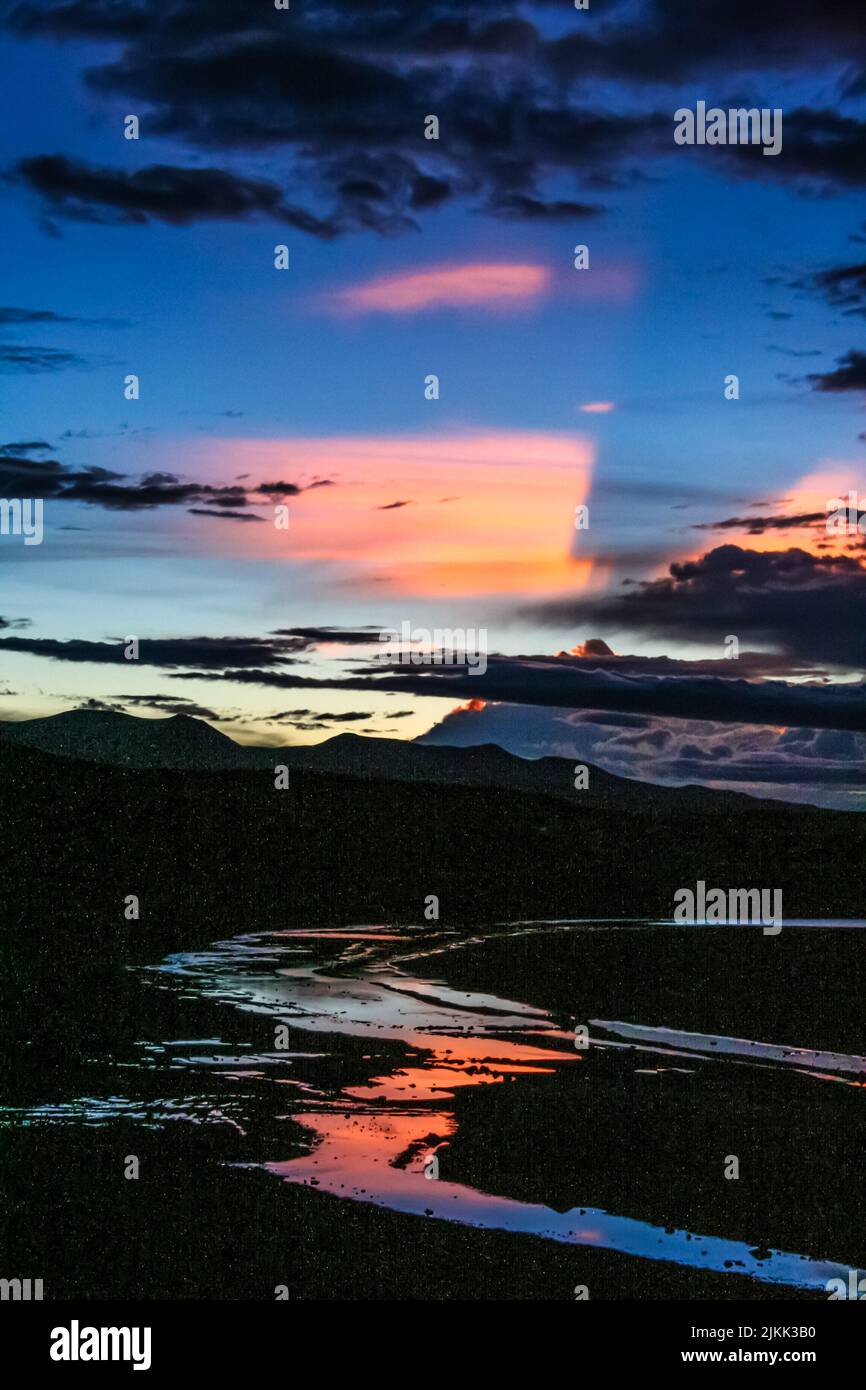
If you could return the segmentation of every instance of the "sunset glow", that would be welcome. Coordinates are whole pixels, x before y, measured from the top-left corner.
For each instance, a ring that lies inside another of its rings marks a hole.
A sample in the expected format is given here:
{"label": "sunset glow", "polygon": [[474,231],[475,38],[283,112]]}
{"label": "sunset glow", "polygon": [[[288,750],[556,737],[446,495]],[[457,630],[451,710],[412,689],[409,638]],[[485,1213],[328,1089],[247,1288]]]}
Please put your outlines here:
{"label": "sunset glow", "polygon": [[570,556],[574,508],[589,496],[593,463],[592,443],[580,436],[510,431],[433,436],[304,438],[281,441],[244,440],[218,446],[212,458],[224,478],[243,470],[263,478],[280,477],[291,467],[296,476],[333,478],[335,484],[289,500],[290,526],[285,532],[268,525],[216,530],[212,540],[233,555],[265,556],[293,565],[330,566],[337,582],[349,576],[359,585],[387,583],[390,589],[412,595],[544,592],[565,585],[583,588],[593,571],[593,560]]}
{"label": "sunset glow", "polygon": [[550,285],[550,273],[543,264],[478,263],[428,269],[379,278],[335,293],[328,300],[335,310],[353,314],[375,312],[402,314],[441,308],[484,308],[497,309],[526,306],[537,300]]}

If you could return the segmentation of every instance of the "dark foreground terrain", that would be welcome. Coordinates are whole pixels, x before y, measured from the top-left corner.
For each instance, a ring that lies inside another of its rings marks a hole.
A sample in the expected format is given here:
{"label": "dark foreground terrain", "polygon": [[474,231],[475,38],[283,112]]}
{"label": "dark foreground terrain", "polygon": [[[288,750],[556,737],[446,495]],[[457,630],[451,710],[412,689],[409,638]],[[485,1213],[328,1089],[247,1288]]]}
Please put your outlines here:
{"label": "dark foreground terrain", "polygon": [[[290,789],[276,790],[271,770],[118,769],[0,741],[2,1016],[3,1265],[6,1274],[45,1279],[47,1297],[272,1298],[279,1284],[294,1298],[569,1298],[584,1283],[594,1298],[817,1298],[824,1262],[866,1265],[857,1199],[863,1120],[863,931],[787,926],[791,918],[863,918],[864,820],[852,814],[784,809],[624,812],[506,788],[383,781],[292,769]],[[708,884],[782,888],[786,925],[777,937],[753,928],[658,928],[632,919],[670,919],[677,887]],[[588,918],[583,929],[519,928],[515,922]],[[593,1041],[578,1057],[572,1029],[584,1021]],[[275,1018],[289,1025],[288,1052],[275,1051]],[[420,1174],[428,1151],[440,1162],[438,1184]],[[741,1178],[724,1180],[726,1156],[739,1156]],[[167,953],[188,953],[166,971],[150,971]],[[439,921],[424,919],[429,894],[439,897]],[[368,938],[346,924],[387,923]],[[139,918],[123,914],[129,894],[139,898]],[[139,1160],[139,1178],[123,1177],[129,1157]],[[197,956],[213,941],[243,940]]]}
{"label": "dark foreground terrain", "polygon": [[[292,770],[288,789],[275,789],[273,769],[208,772],[176,769],[134,770],[58,757],[0,739],[0,917],[3,944],[15,949],[26,939],[29,960],[47,940],[52,961],[135,956],[197,943],[249,926],[270,928],[295,922],[422,921],[428,895],[439,897],[439,921],[450,925],[525,917],[672,916],[675,891],[704,879],[708,885],[782,889],[785,918],[863,916],[866,818],[853,813],[757,806],[724,814],[676,804],[633,811],[585,805],[581,800],[489,787],[396,782]],[[129,894],[139,899],[138,920],[124,916]]]}
{"label": "dark foreground terrain", "polygon": [[[182,955],[161,972],[117,968],[78,978],[77,1005],[33,1011],[28,1032],[4,1046],[4,1265],[45,1280],[48,1298],[269,1298],[283,1285],[292,1299],[571,1299],[580,1284],[596,1299],[823,1299],[824,1265],[863,1268],[866,1251],[857,1195],[866,1126],[861,1100],[866,1061],[843,1052],[862,1033],[863,953],[858,929],[793,928],[772,941],[726,928],[708,930],[612,924],[465,933],[374,930],[241,939],[214,952]],[[616,1021],[693,1033],[620,1044]],[[743,1038],[787,1045],[783,1057],[750,1056]],[[572,1026],[587,1019],[592,1045],[577,1053]],[[437,1181],[425,1181],[420,1169],[431,1150],[440,1162]],[[288,1050],[275,1050],[276,1019],[289,1025]],[[739,1160],[739,1179],[724,1179],[730,1155]],[[124,1177],[131,1156],[139,1161],[139,1178]]]}

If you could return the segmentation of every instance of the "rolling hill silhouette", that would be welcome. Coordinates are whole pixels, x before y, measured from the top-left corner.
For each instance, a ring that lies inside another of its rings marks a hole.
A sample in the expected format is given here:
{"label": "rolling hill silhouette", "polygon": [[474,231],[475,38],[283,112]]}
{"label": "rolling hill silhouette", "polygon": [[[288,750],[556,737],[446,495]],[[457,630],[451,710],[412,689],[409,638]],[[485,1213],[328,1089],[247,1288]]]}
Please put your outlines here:
{"label": "rolling hill silhouette", "polygon": [[[866,818],[857,813],[784,806],[690,788],[680,792],[622,782],[620,804],[592,802],[587,792],[539,792],[496,781],[477,786],[449,775],[447,767],[492,779],[534,767],[492,749],[474,749],[467,764],[459,750],[422,750],[400,744],[403,771],[424,768],[418,776],[374,776],[369,763],[355,763],[353,774],[294,766],[285,788],[274,775],[275,755],[285,761],[287,750],[243,749],[197,721],[171,721],[142,732],[137,720],[112,720],[114,761],[78,758],[29,746],[6,730],[0,740],[0,817],[5,832],[0,865],[0,974],[10,966],[20,985],[37,969],[48,978],[73,979],[84,962],[141,957],[205,944],[219,937],[309,923],[424,922],[429,895],[435,895],[442,929],[540,918],[671,917],[676,890],[702,880],[725,887],[769,887],[783,892],[785,918],[863,916],[862,884],[850,867],[864,862]],[[87,743],[105,723],[62,719],[37,722],[67,751],[73,736]],[[343,738],[319,746],[318,758],[382,756],[377,743]],[[176,758],[175,766],[134,767],[124,758]],[[192,758],[233,760],[229,767],[190,767]],[[128,894],[140,902],[140,917],[125,916]],[[152,739],[167,738],[154,755]],[[427,761],[434,751],[450,761]]]}
{"label": "rolling hill silhouette", "polygon": [[812,810],[731,791],[719,791],[693,785],[675,788],[623,778],[588,763],[588,786],[576,790],[574,760],[550,757],[529,761],[492,744],[463,747],[443,746],[341,733],[318,744],[266,747],[242,745],[201,720],[183,714],[154,720],[111,711],[74,710],[48,717],[17,722],[0,721],[0,738],[59,756],[143,770],[169,768],[205,771],[274,768],[279,765],[321,773],[375,780],[499,789],[566,798],[574,805],[639,811],[724,813],[762,808]]}

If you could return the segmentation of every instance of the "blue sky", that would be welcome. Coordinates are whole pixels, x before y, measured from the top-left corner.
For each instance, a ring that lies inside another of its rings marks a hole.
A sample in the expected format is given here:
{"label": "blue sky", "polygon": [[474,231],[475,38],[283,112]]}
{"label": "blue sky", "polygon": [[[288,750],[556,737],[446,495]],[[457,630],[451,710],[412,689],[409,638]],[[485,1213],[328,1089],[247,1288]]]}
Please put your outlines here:
{"label": "blue sky", "polygon": [[[122,665],[45,645],[122,639],[266,638],[278,630],[417,624],[486,628],[491,653],[549,657],[599,638],[618,656],[716,662],[733,612],[743,655],[740,679],[844,684],[864,678],[866,594],[862,534],[830,544],[818,516],[837,487],[864,492],[864,401],[866,48],[854,6],[710,4],[699,27],[679,0],[600,5],[579,13],[548,3],[305,6],[71,3],[2,5],[2,118],[8,255],[0,371],[8,497],[35,477],[46,507],[43,545],[2,536],[3,718],[49,713],[91,700],[148,714],[195,705],[238,737],[272,742],[325,737],[344,726],[384,734],[397,701],[401,736],[418,736],[454,708],[449,691],[385,692],[371,667],[365,697],[338,682],[376,648],[311,639],[270,656],[283,687],[233,679],[230,666]],[[859,806],[850,771],[864,753],[860,730],[840,730],[834,757],[820,755],[808,730],[793,753],[764,722],[712,724],[682,667],[683,720],[644,726],[645,741],[592,753],[626,775],[685,778],[684,743],[714,750],[702,780],[734,762],[743,786]],[[699,101],[783,109],[783,152],[674,146],[673,111]],[[496,700],[463,713],[481,741],[489,724],[523,754],[583,749],[566,714]],[[725,545],[772,557],[744,581],[742,566],[718,556],[694,579],[670,579],[670,564],[700,563]],[[754,780],[756,746],[780,768],[778,784]],[[423,141],[426,112],[440,112],[440,141]],[[287,502],[291,529],[275,537],[272,511]],[[502,271],[508,290],[477,291],[489,270]],[[789,615],[799,589],[809,594],[799,631]],[[589,505],[590,529],[574,533],[574,505]],[[573,269],[575,244],[590,246],[590,270]],[[140,116],[140,140],[122,138],[126,114]],[[140,376],[140,400],[123,399],[126,374]],[[289,246],[290,269],[274,270],[274,245]],[[668,582],[663,623],[650,585]],[[439,400],[424,399],[427,374],[440,376]],[[727,374],[739,376],[739,400],[724,399]],[[793,567],[778,558],[794,548],[811,558]],[[696,605],[695,584],[719,605]],[[422,302],[406,307],[421,276]],[[256,489],[282,481],[286,495]]]}

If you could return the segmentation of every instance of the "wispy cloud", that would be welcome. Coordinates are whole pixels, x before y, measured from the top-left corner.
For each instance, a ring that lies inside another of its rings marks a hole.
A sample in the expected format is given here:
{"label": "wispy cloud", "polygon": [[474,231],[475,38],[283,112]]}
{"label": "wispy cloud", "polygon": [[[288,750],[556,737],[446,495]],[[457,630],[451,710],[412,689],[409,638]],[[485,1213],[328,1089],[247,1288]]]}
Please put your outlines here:
{"label": "wispy cloud", "polygon": [[353,314],[377,312],[399,314],[446,308],[522,308],[534,304],[548,289],[551,278],[549,269],[543,265],[524,263],[486,263],[482,262],[429,268],[371,280],[328,296],[326,303],[334,312]]}

